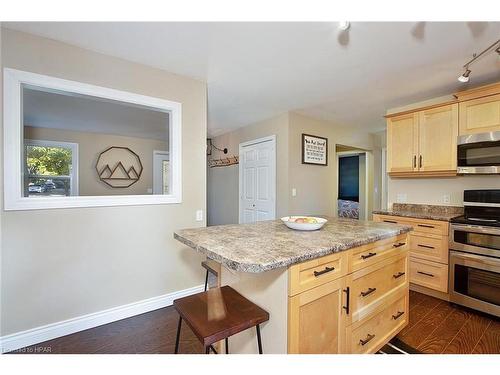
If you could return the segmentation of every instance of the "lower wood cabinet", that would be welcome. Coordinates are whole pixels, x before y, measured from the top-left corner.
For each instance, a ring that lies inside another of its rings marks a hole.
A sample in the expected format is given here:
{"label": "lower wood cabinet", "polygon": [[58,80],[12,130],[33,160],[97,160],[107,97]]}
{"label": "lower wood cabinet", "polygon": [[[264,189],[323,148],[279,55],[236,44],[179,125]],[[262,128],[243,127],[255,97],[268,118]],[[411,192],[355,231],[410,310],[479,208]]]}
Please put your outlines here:
{"label": "lower wood cabinet", "polygon": [[345,324],[345,310],[342,308],[345,298],[343,290],[345,289],[345,279],[341,278],[327,283],[304,292],[289,298],[289,327],[288,352],[295,354],[303,353],[330,354],[343,353],[343,335]]}
{"label": "lower wood cabinet", "polygon": [[[313,263],[306,262],[289,268],[288,326],[288,352],[294,354],[372,353],[377,351],[401,330],[408,322],[408,295],[409,291],[408,272],[408,234],[370,244],[373,249],[396,249],[376,261],[372,260],[364,267],[353,261],[366,251],[366,246],[339,253],[337,258],[329,256],[317,260]],[[299,275],[309,269],[311,265],[319,268],[315,275],[315,282],[304,282]],[[343,272],[339,272],[335,279],[332,262],[344,267]]]}

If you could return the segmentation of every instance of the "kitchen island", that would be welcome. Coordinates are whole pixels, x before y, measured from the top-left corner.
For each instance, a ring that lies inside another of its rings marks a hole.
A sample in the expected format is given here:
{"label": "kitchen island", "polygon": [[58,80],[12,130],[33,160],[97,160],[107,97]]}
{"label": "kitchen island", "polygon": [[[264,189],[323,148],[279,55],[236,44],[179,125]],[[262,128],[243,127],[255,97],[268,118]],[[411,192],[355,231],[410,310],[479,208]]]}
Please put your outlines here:
{"label": "kitchen island", "polygon": [[[173,234],[176,239],[222,265],[218,280],[219,285],[230,285],[243,295],[269,312],[270,320],[262,326],[264,353],[367,353],[376,351],[399,332],[407,324],[408,292],[408,256],[407,233],[412,229],[408,226],[335,218],[329,218],[321,230],[309,232],[291,230],[278,220],[239,225],[228,225],[180,230]],[[231,353],[256,353],[254,332],[248,330],[230,338]]]}

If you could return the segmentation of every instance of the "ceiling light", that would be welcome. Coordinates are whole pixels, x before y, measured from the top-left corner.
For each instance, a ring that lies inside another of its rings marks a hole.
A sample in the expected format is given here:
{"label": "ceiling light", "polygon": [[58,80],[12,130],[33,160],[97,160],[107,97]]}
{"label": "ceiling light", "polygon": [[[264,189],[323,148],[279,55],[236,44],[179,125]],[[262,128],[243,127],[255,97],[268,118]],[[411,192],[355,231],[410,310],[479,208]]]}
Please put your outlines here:
{"label": "ceiling light", "polygon": [[480,58],[486,54],[490,52],[495,51],[500,55],[500,38],[480,53],[478,54],[474,53],[472,59],[466,63],[463,67],[465,71],[458,79],[459,82],[465,83],[469,82],[469,76],[471,72],[469,69],[469,66],[474,63]]}
{"label": "ceiling light", "polygon": [[344,31],[348,30],[350,27],[350,22],[348,21],[340,21],[338,25],[339,30]]}
{"label": "ceiling light", "polygon": [[458,81],[465,83],[469,81],[469,76],[471,72],[469,69],[466,69],[464,73],[459,77],[458,76]]}

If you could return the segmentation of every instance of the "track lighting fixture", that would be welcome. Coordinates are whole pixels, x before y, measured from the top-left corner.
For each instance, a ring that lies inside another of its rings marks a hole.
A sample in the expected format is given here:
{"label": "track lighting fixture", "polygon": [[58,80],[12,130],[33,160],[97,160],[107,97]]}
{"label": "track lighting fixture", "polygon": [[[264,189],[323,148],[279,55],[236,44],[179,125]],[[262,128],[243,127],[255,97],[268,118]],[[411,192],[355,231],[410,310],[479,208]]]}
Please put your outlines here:
{"label": "track lighting fixture", "polygon": [[458,78],[458,81],[465,83],[469,81],[469,76],[471,72],[469,69],[466,69],[464,73]]}
{"label": "track lighting fixture", "polygon": [[462,75],[458,77],[458,81],[464,83],[465,83],[469,82],[471,71],[469,68],[470,64],[471,65],[475,62],[481,57],[490,52],[494,50],[496,53],[500,55],[500,39],[499,39],[484,50],[481,53],[477,54],[473,53],[473,58],[463,66],[465,70],[463,74]]}

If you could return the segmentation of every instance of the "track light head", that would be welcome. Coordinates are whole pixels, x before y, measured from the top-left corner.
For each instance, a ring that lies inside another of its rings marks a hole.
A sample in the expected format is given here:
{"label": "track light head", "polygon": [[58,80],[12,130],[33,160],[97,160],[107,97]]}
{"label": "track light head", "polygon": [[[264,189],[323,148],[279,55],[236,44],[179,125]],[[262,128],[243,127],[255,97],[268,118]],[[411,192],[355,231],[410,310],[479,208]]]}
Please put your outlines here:
{"label": "track light head", "polygon": [[469,69],[466,69],[464,73],[459,77],[458,76],[458,81],[464,83],[470,82],[469,81],[469,76],[471,72]]}

